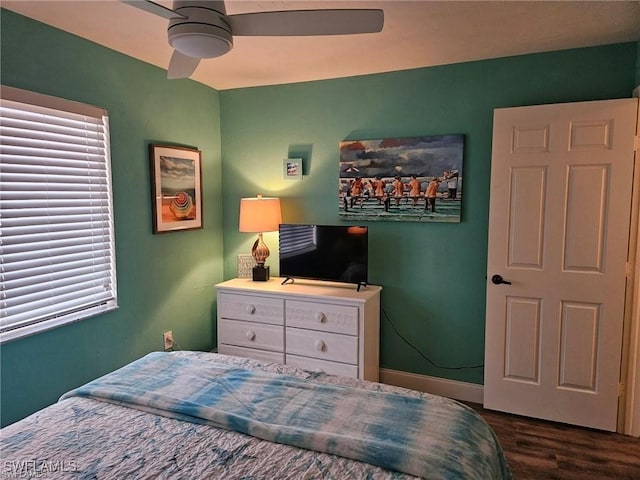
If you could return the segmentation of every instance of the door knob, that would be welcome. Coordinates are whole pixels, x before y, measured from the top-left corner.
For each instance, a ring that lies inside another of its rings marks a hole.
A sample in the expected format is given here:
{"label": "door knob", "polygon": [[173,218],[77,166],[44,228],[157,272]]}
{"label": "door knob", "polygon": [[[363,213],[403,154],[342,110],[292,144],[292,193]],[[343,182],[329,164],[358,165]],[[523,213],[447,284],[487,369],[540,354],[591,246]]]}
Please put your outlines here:
{"label": "door knob", "polygon": [[511,285],[511,282],[509,281],[504,280],[502,276],[498,274],[494,275],[493,275],[491,279],[492,283],[496,285],[502,284]]}

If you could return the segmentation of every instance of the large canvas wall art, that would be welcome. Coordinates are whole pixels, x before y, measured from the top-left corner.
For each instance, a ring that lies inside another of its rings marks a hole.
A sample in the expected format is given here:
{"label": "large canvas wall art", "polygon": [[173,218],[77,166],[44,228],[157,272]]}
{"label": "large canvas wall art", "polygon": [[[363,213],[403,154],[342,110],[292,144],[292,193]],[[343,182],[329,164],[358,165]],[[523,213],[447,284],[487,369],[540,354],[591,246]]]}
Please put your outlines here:
{"label": "large canvas wall art", "polygon": [[340,142],[339,189],[339,218],[347,220],[460,222],[462,197],[464,136],[459,134],[447,135],[379,139],[375,140],[350,140]]}

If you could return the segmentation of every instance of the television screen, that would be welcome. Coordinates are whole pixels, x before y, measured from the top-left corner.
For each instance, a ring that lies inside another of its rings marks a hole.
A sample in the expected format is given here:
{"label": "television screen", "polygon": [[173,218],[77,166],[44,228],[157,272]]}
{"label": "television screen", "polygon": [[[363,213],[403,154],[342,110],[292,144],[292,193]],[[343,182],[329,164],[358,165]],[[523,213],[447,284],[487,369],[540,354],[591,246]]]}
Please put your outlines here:
{"label": "television screen", "polygon": [[279,268],[281,277],[314,279],[360,284],[366,284],[368,279],[368,228],[364,226],[348,226],[281,224],[279,230],[279,253],[280,261]]}

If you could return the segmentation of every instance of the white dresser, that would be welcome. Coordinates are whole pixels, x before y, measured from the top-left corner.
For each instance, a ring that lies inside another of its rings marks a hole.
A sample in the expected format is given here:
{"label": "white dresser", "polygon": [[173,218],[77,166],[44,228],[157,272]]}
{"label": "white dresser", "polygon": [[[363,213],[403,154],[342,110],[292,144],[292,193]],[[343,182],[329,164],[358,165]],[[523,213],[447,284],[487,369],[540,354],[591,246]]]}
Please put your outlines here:
{"label": "white dresser", "polygon": [[379,355],[380,286],[361,287],[358,292],[355,285],[297,280],[293,283],[281,285],[283,279],[275,277],[266,282],[255,282],[250,279],[233,279],[217,285],[217,317],[218,349],[220,353],[283,363],[311,370],[322,370],[329,373],[374,381],[378,381]]}

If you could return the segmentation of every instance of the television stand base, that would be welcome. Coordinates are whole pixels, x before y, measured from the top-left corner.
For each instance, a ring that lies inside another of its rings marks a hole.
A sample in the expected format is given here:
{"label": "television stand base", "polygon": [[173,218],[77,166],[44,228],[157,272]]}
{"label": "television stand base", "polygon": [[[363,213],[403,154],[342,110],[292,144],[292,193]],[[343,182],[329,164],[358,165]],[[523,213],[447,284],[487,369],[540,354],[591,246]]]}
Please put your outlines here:
{"label": "television stand base", "polygon": [[[347,283],[343,282],[335,282],[317,279],[303,279],[312,282],[316,282],[320,284],[329,284],[333,283],[344,286],[347,286]],[[283,277],[281,285],[291,284],[295,284],[295,277],[288,277]],[[356,291],[359,292],[361,288],[366,288],[368,284],[365,282],[359,282],[356,284]],[[349,284],[353,286],[353,283]]]}

